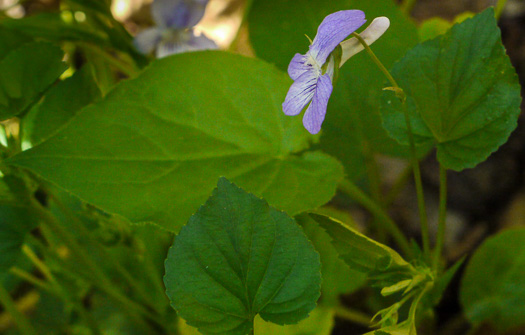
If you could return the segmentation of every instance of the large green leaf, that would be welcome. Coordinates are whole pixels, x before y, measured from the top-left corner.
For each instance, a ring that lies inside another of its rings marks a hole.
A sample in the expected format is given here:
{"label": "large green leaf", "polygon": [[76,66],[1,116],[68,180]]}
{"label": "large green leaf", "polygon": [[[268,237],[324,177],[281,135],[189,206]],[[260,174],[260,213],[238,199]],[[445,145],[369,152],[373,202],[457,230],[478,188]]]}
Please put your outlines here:
{"label": "large green leaf", "polygon": [[331,199],[342,176],[342,168],[336,160],[320,152],[294,153],[307,148],[310,137],[299,120],[286,117],[281,110],[281,104],[290,83],[285,74],[262,61],[222,52],[210,51],[177,55],[156,61],[135,79],[121,83],[102,100],[83,109],[62,129],[46,141],[10,159],[11,164],[27,168],[87,201],[109,212],[122,215],[133,222],[154,221],[171,230],[177,230],[204,201],[213,188],[218,177],[222,175],[230,178],[247,190],[265,198],[273,205],[293,215],[320,206]]}
{"label": "large green leaf", "polygon": [[255,315],[260,315],[264,320],[279,324],[293,324],[307,317],[309,312],[313,309],[320,294],[321,277],[319,256],[295,221],[284,213],[271,207],[263,200],[237,187],[224,178],[220,178],[217,188],[206,202],[181,230],[168,254],[164,280],[172,305],[185,320],[204,334],[249,334],[253,327]]}
{"label": "large green leaf", "polygon": [[31,36],[57,42],[64,41],[68,41],[93,44],[99,47],[111,47],[127,53],[140,65],[145,65],[146,58],[135,49],[132,44],[132,37],[121,24],[113,18],[108,8],[102,8],[103,4],[99,1],[79,0],[70,0],[73,6],[81,10],[88,17],[83,21],[77,21],[72,11],[65,10],[61,12],[49,13],[41,13],[18,19],[7,19],[1,22],[3,26],[18,30]]}
{"label": "large green leaf", "polygon": [[36,223],[36,219],[34,215],[32,215],[28,207],[14,202],[9,202],[1,201],[0,206],[0,274],[7,270],[16,263],[21,254],[21,248],[25,240],[26,236]]}
{"label": "large green leaf", "polygon": [[[418,40],[416,28],[398,9],[396,5],[390,0],[359,1],[355,0],[278,0],[272,1],[254,0],[249,18],[250,37],[257,56],[275,64],[282,70],[286,70],[291,59],[297,53],[305,53],[308,49],[308,43],[305,33],[313,39],[321,22],[327,14],[346,9],[359,9],[364,11],[369,22],[377,16],[388,16],[391,21],[391,26],[384,36],[373,45],[373,49],[387,67],[403,56],[408,48],[416,44]],[[333,155],[342,161],[349,178],[356,179],[365,171],[365,161],[366,151],[398,155],[406,155],[406,149],[391,139],[382,127],[379,112],[379,99],[384,81],[384,76],[364,51],[350,60],[340,69],[338,79],[329,102],[327,115],[323,127],[320,145],[324,151]]]}
{"label": "large green leaf", "polygon": [[26,43],[31,42],[31,38],[26,35],[11,29],[0,26],[0,60],[2,59],[12,51]]}
{"label": "large green leaf", "polygon": [[75,20],[72,13],[67,11],[63,13],[41,13],[19,19],[5,19],[1,24],[6,27],[17,30],[33,37],[41,38],[52,41],[77,41],[93,43],[101,46],[108,45],[108,36],[104,33],[94,29],[86,24],[80,23]]}
{"label": "large green leaf", "polygon": [[[407,107],[411,116],[413,131],[418,142],[437,145],[437,159],[447,168],[457,170],[473,167],[484,160],[504,142],[517,125],[521,99],[518,79],[502,44],[493,9],[489,9],[454,26],[447,34],[421,44],[408,52],[404,58],[393,67],[392,73],[407,95]],[[406,126],[402,105],[392,92],[384,92],[382,110],[385,126],[392,136],[401,142],[407,143]]]}
{"label": "large green leaf", "polygon": [[6,55],[0,62],[0,108],[0,120],[4,120],[17,115],[23,112],[41,96],[46,88],[50,86],[65,70],[68,67],[62,61],[63,53],[60,48],[47,43],[39,42],[26,43]]}
{"label": "large green leaf", "polygon": [[102,96],[99,90],[92,73],[92,69],[90,65],[85,65],[83,68],[75,72],[72,77],[65,79],[49,90],[42,102],[36,105],[31,111],[29,115],[32,120],[30,128],[27,133],[32,144],[36,144],[41,142],[49,137],[72,118],[78,110]]}
{"label": "large green leaf", "polygon": [[470,261],[463,276],[460,289],[460,300],[467,318],[474,324],[489,322],[502,331],[525,324],[525,272],[525,228],[505,231],[488,239],[479,247]]}

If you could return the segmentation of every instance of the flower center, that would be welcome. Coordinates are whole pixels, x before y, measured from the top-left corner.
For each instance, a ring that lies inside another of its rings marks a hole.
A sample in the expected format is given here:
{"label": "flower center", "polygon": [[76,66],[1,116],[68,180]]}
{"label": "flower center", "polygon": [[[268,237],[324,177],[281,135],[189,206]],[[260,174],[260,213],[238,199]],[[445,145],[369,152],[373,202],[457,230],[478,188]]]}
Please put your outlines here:
{"label": "flower center", "polygon": [[305,62],[305,65],[312,69],[316,74],[318,77],[321,73],[321,65],[309,54],[311,53],[307,53],[307,58]]}

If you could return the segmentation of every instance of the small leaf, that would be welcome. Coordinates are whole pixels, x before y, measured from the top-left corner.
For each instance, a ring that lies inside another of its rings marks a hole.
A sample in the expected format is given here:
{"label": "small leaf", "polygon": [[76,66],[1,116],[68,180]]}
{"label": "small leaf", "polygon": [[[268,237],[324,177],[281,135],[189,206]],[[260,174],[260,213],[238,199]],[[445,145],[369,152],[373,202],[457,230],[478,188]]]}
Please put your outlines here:
{"label": "small leaf", "polygon": [[[505,142],[517,124],[521,100],[518,79],[502,44],[493,9],[489,9],[454,26],[447,34],[421,44],[410,50],[403,59],[394,65],[392,73],[407,96],[407,107],[410,115],[413,132],[418,143],[423,144],[436,144],[438,161],[447,168],[459,171],[466,168],[470,168],[485,160],[489,155]],[[392,92],[384,91],[382,101],[382,114],[385,127],[393,138],[402,143],[408,143],[405,120],[402,105]]]}
{"label": "small leaf", "polygon": [[187,323],[198,328],[203,334],[248,334],[253,328],[254,317],[259,314],[264,320],[279,324],[293,324],[305,318],[314,307],[320,294],[320,261],[318,255],[298,225],[284,213],[271,208],[265,201],[245,192],[222,177],[213,194],[181,230],[168,254],[164,281],[173,306]]}
{"label": "small leaf", "polygon": [[322,294],[321,299],[321,304],[329,306],[334,306],[339,304],[339,295],[353,292],[363,286],[367,280],[366,275],[358,271],[350,269],[340,258],[335,248],[331,243],[331,239],[327,232],[323,229],[313,220],[307,214],[302,214],[296,217],[296,219],[311,242],[314,246],[316,250],[320,255],[322,267],[322,276],[323,280],[321,290]]}
{"label": "small leaf", "polygon": [[10,158],[10,163],[28,169],[80,198],[108,212],[121,215],[133,222],[155,222],[171,231],[177,231],[205,200],[214,187],[218,176],[226,176],[247,190],[267,199],[270,204],[293,215],[321,206],[333,197],[338,183],[343,177],[342,167],[338,161],[321,152],[297,153],[308,148],[311,138],[299,119],[290,118],[282,113],[282,103],[290,82],[286,75],[263,61],[219,51],[208,51],[175,55],[155,61],[142,73],[132,80],[124,81],[102,99],[79,111],[73,119],[51,137],[30,149]]}
{"label": "small leaf", "polygon": [[31,119],[32,127],[27,132],[33,145],[41,142],[49,137],[70,120],[81,108],[99,98],[101,95],[92,73],[92,69],[90,65],[85,65],[82,69],[78,70],[70,77],[62,81],[48,91],[43,101],[35,106],[28,115]]}
{"label": "small leaf", "polygon": [[369,238],[339,221],[332,218],[316,214],[309,215],[322,226],[333,239],[333,243],[340,256],[351,268],[365,273],[384,272],[394,269],[400,270],[403,269],[410,272],[414,272],[411,265],[404,260],[397,252],[390,248]]}
{"label": "small leaf", "polygon": [[430,291],[423,298],[423,304],[429,308],[431,308],[437,305],[441,299],[446,289],[456,273],[459,270],[465,259],[464,257],[458,261],[439,277],[437,279],[434,285]]}
{"label": "small leaf", "polygon": [[525,235],[525,228],[504,231],[488,239],[478,248],[467,266],[461,282],[460,293],[460,300],[467,318],[476,325],[485,322],[489,322],[498,329],[502,331],[525,324]]}
{"label": "small leaf", "polygon": [[412,283],[412,279],[406,279],[408,280],[403,280],[393,285],[386,287],[384,287],[381,291],[382,296],[387,296],[398,292],[402,290],[407,288]]}
{"label": "small leaf", "polygon": [[11,52],[0,61],[0,96],[0,120],[4,120],[20,114],[39,99],[46,88],[50,86],[65,70],[68,67],[62,61],[63,53],[61,49],[48,43],[38,42],[33,42],[24,44],[15,50]]}

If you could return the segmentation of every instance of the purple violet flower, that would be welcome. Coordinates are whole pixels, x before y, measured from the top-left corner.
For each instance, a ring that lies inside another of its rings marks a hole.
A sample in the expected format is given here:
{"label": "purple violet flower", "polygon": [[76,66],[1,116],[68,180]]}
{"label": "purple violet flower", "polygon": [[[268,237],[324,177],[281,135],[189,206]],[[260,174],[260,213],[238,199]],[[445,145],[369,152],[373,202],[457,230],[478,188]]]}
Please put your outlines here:
{"label": "purple violet flower", "polygon": [[197,36],[193,28],[203,17],[208,0],[154,0],[151,6],[152,16],[156,26],[142,31],[135,37],[134,42],[136,48],[142,53],[147,54],[156,49],[156,55],[158,59],[172,54],[209,49],[217,49],[217,45],[211,40],[203,34]]}
{"label": "purple violet flower", "polygon": [[[312,135],[319,132],[325,117],[329,98],[333,88],[332,82],[335,70],[335,61],[331,54],[340,43],[342,51],[339,67],[351,57],[364,49],[355,37],[343,42],[349,36],[366,22],[364,12],[357,10],[345,10],[328,15],[321,23],[314,39],[305,55],[297,54],[292,58],[288,68],[288,74],[294,81],[283,104],[284,113],[291,116],[298,115],[308,105],[303,118],[303,125]],[[378,17],[360,35],[369,45],[379,38],[389,27],[389,20],[385,17]]]}

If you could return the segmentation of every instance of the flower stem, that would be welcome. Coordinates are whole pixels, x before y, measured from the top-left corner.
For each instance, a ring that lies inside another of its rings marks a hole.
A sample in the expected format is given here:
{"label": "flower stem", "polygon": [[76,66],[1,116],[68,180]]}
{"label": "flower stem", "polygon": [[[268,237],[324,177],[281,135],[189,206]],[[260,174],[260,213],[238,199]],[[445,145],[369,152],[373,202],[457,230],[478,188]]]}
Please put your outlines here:
{"label": "flower stem", "polygon": [[[390,73],[382,63],[371,49],[370,47],[362,37],[358,34],[354,32],[354,33],[351,34],[359,41],[367,52],[370,57],[386,77],[393,87],[400,89],[399,85],[397,83]],[[402,90],[399,91],[402,92]]]}
{"label": "flower stem", "polygon": [[376,219],[383,225],[383,229],[389,232],[405,255],[411,255],[411,250],[407,239],[393,220],[384,212],[383,208],[371,199],[360,189],[353,183],[345,178],[340,184],[340,189],[353,199],[356,201],[373,214]]}
{"label": "flower stem", "polygon": [[439,209],[438,226],[438,230],[436,242],[436,246],[434,252],[433,268],[436,273],[439,267],[439,263],[443,247],[444,239],[446,228],[446,218],[447,196],[447,181],[446,168],[440,163],[440,196]]}
{"label": "flower stem", "polygon": [[24,335],[33,335],[38,333],[35,330],[31,325],[29,321],[18,309],[16,305],[12,299],[8,291],[7,291],[0,282],[0,302],[4,307],[6,311],[10,314],[14,321],[17,325],[21,334]]}
{"label": "flower stem", "polygon": [[337,317],[353,322],[353,323],[367,327],[371,327],[370,326],[371,317],[359,311],[353,310],[341,305],[334,307],[335,314],[336,316]]}
{"label": "flower stem", "polygon": [[430,261],[430,248],[428,226],[428,222],[425,205],[421,174],[417,154],[413,132],[407,107],[406,106],[406,96],[404,92],[397,83],[390,73],[377,57],[368,45],[360,35],[356,33],[351,33],[362,45],[374,62],[383,73],[394,88],[393,90],[401,101],[406,124],[409,142],[411,163],[413,171],[417,197],[421,228],[424,254],[426,259]]}

